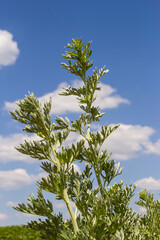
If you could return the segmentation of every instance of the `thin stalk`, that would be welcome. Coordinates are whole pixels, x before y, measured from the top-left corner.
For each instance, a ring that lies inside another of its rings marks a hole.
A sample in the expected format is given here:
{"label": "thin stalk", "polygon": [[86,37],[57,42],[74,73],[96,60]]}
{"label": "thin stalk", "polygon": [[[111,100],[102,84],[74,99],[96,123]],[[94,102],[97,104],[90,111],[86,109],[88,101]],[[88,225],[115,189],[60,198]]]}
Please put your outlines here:
{"label": "thin stalk", "polygon": [[51,149],[54,157],[57,164],[57,170],[60,171],[60,163],[56,156],[55,150],[53,148],[52,144],[49,145],[51,145]]}
{"label": "thin stalk", "polygon": [[67,192],[66,188],[65,190],[64,188],[63,194],[64,200],[66,203],[67,208],[69,212],[73,225],[74,229],[74,231],[76,234],[79,230],[77,223],[76,218],[72,209],[69,199]]}
{"label": "thin stalk", "polygon": [[103,197],[102,184],[101,179],[99,174],[95,169],[94,167],[96,177],[98,184],[100,188],[101,197],[102,195]]}
{"label": "thin stalk", "polygon": [[87,140],[90,140],[90,123],[87,123]]}
{"label": "thin stalk", "polygon": [[[87,140],[90,140],[90,121],[88,118],[87,123]],[[86,70],[84,66],[84,73],[82,79],[86,88],[87,91],[86,80]],[[91,105],[87,103],[87,107],[88,109],[87,113],[90,113],[90,108],[92,107],[88,105]],[[86,92],[86,96],[88,93],[89,92]]]}
{"label": "thin stalk", "polygon": [[76,206],[75,212],[75,216],[76,218],[78,214],[77,213],[78,210]]}
{"label": "thin stalk", "polygon": [[[69,199],[67,192],[67,191],[65,188],[63,191],[63,197],[65,202],[71,218],[73,225],[75,233],[79,231],[79,229],[77,223],[76,218],[73,212]],[[60,171],[60,163],[56,156],[55,151],[53,148],[52,143],[51,146],[52,152],[57,164],[57,170]]]}

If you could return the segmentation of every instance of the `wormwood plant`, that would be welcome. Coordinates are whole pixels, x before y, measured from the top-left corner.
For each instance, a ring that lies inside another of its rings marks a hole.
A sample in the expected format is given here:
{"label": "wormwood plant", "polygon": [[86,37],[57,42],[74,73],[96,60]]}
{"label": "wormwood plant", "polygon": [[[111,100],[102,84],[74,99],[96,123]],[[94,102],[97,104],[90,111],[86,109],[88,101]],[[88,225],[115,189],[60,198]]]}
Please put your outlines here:
{"label": "wormwood plant", "polygon": [[[76,121],[71,121],[66,117],[64,118],[57,116],[53,122],[50,115],[51,107],[51,99],[42,106],[33,93],[26,96],[24,100],[17,102],[18,107],[15,111],[11,111],[12,118],[25,125],[23,131],[29,133],[37,135],[39,140],[26,141],[15,148],[20,152],[41,161],[41,167],[48,175],[38,181],[37,197],[30,195],[27,200],[28,204],[19,204],[15,209],[22,212],[45,217],[44,220],[32,221],[26,227],[42,231],[43,239],[66,240],[85,240],[146,239],[143,233],[143,224],[148,219],[141,220],[140,216],[136,214],[129,206],[130,200],[134,194],[135,186],[130,185],[123,186],[123,182],[111,184],[112,180],[123,171],[114,160],[110,159],[111,155],[107,150],[102,150],[102,145],[112,132],[116,130],[119,125],[110,126],[106,123],[99,131],[91,131],[91,124],[100,120],[104,113],[100,113],[100,108],[93,105],[96,98],[96,92],[100,91],[99,83],[99,79],[108,72],[104,67],[98,71],[95,67],[91,76],[87,76],[87,71],[91,68],[93,64],[90,60],[92,53],[90,49],[91,42],[83,43],[81,39],[73,39],[71,43],[66,46],[67,50],[63,56],[67,63],[62,63],[62,67],[82,80],[84,86],[76,88],[68,87],[59,95],[68,96],[75,96],[82,111],[82,113]],[[65,202],[70,218],[65,220],[60,212],[57,216],[54,212],[52,202],[44,199],[43,190],[55,195],[57,200],[62,200]],[[65,141],[71,132],[77,133],[82,138],[76,143],[72,143],[72,147],[66,146]],[[73,164],[74,162],[85,163],[84,170],[80,173],[76,172]],[[74,213],[71,202],[75,203],[76,209]],[[93,185],[93,175],[97,183]]]}

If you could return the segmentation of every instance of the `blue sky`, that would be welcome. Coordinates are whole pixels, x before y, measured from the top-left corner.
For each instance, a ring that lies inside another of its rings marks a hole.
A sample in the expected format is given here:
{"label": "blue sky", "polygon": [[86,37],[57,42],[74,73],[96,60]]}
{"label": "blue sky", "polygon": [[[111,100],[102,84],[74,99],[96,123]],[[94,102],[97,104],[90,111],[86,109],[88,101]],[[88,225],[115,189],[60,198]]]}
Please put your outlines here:
{"label": "blue sky", "polygon": [[[81,82],[75,77],[67,73],[59,64],[63,61],[60,55],[64,53],[64,46],[74,38],[82,38],[86,42],[92,40],[93,58],[94,66],[100,68],[106,65],[110,72],[101,79],[102,92],[96,101],[107,114],[103,117],[101,124],[106,122],[113,123],[121,123],[121,127],[109,138],[105,144],[109,151],[112,151],[116,161],[120,161],[121,165],[124,169],[122,174],[117,180],[122,179],[128,184],[132,181],[137,184],[136,195],[133,199],[137,199],[137,192],[144,188],[148,188],[151,192],[155,192],[155,197],[159,198],[160,186],[160,114],[159,107],[160,97],[159,93],[160,85],[160,72],[159,68],[160,62],[160,33],[159,29],[160,15],[160,4],[158,0],[134,0],[103,0],[99,1],[93,0],[70,1],[60,0],[42,0],[36,1],[26,0],[0,0],[0,79],[1,83],[0,92],[0,220],[0,226],[21,224],[34,219],[29,216],[25,216],[13,210],[12,206],[19,202],[24,202],[28,195],[36,192],[36,182],[43,174],[38,161],[22,156],[14,150],[13,146],[17,145],[26,138],[31,138],[22,132],[22,127],[12,120],[7,110],[14,108],[16,100],[24,98],[28,91],[33,92],[43,102],[51,96],[53,100],[52,114],[65,115],[74,120],[79,114],[79,110],[73,98],[64,99],[57,96],[63,86],[71,85],[78,86]],[[65,212],[64,205],[53,200],[57,212],[61,210]],[[68,144],[77,139],[73,134],[68,140]],[[140,211],[137,207],[133,206],[135,210]]]}

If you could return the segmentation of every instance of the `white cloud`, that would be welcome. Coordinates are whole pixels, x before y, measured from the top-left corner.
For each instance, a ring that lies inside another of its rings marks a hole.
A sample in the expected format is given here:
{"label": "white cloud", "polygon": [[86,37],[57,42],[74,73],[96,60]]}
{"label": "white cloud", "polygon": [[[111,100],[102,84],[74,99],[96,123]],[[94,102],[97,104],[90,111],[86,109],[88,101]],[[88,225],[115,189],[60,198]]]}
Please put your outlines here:
{"label": "white cloud", "polygon": [[[113,132],[105,142],[103,147],[108,149],[109,152],[113,152],[113,157],[118,160],[128,160],[128,159],[137,157],[137,154],[141,152],[142,153],[152,153],[149,149],[150,146],[154,146],[155,151],[157,146],[156,143],[151,142],[150,138],[154,132],[155,132],[153,128],[147,126],[133,125],[120,124],[120,127],[114,132]],[[160,154],[158,150],[153,152],[156,154]]]}
{"label": "white cloud", "polygon": [[124,104],[128,104],[130,103],[129,100],[125,99],[120,96],[116,94],[117,90],[106,84],[100,83],[101,90],[99,94],[98,95],[96,102],[95,100],[95,105],[98,106],[103,110],[105,109],[116,108],[121,104],[123,103]]}
{"label": "white cloud", "polygon": [[65,209],[66,208],[66,204],[63,202],[56,202],[58,203],[54,203],[53,206],[56,208]]}
{"label": "white cloud", "polygon": [[158,139],[157,142],[153,143],[149,143],[147,146],[147,148],[145,152],[147,153],[151,153],[155,154],[160,155],[160,139]]}
{"label": "white cloud", "polygon": [[[52,107],[51,114],[64,114],[67,112],[77,113],[81,112],[81,109],[80,109],[75,97],[73,96],[67,96],[69,97],[57,95],[63,92],[63,87],[68,87],[68,84],[65,82],[60,84],[56,90],[41,97],[39,97],[40,102],[43,104],[47,101],[48,101],[51,96],[52,100]],[[108,85],[100,83],[101,91],[102,92],[97,92],[97,99],[95,102],[95,106],[99,106],[103,110],[109,108],[115,108],[119,106],[119,105],[123,103],[125,104],[129,104],[129,101],[116,94],[116,89],[115,89]],[[14,102],[7,102],[6,100],[4,107],[5,110],[11,110],[15,109],[16,105],[15,103],[17,100]],[[82,85],[82,81],[78,80],[74,80],[72,86],[74,87],[78,87]]]}
{"label": "white cloud", "polygon": [[10,207],[14,207],[18,205],[18,202],[8,201],[6,204],[6,206]]}
{"label": "white cloud", "polygon": [[74,166],[74,171],[79,173],[80,175],[81,171],[80,168],[77,164],[73,163],[72,165]]}
{"label": "white cloud", "polygon": [[15,147],[19,146],[19,144],[24,142],[25,139],[29,141],[35,140],[38,138],[34,135],[32,136],[28,136],[27,134],[11,134],[11,135],[4,137],[0,135],[0,162],[18,161],[23,161],[28,163],[32,163],[36,161],[35,159],[31,159],[30,157],[20,153],[13,147]]}
{"label": "white cloud", "polygon": [[5,30],[0,30],[0,67],[9,65],[14,64],[19,54],[19,50],[18,47],[17,42],[13,41],[13,35],[7,31]]}
{"label": "white cloud", "polygon": [[[63,202],[57,202],[53,203],[53,206],[56,208],[65,209],[66,208],[66,204]],[[76,207],[75,203],[71,201],[70,200],[70,204],[73,209],[77,208]]]}
{"label": "white cloud", "polygon": [[0,213],[0,221],[3,220],[7,219],[8,217],[6,214]]}
{"label": "white cloud", "polygon": [[160,179],[157,180],[152,177],[147,177],[149,178],[144,178],[137,181],[134,183],[136,184],[138,188],[152,190],[160,190]]}
{"label": "white cloud", "polygon": [[[19,218],[24,220],[24,218],[28,218],[26,219],[30,218],[34,218],[34,220],[38,220],[39,216],[32,214],[24,213],[20,212],[22,213],[15,213],[15,216]],[[40,218],[43,219],[43,217]]]}
{"label": "white cloud", "polygon": [[44,173],[41,173],[37,175],[29,175],[26,171],[25,169],[20,169],[19,167],[19,169],[4,171],[0,171],[0,188],[6,190],[13,190],[22,188],[35,182],[42,177],[46,176],[45,175]]}

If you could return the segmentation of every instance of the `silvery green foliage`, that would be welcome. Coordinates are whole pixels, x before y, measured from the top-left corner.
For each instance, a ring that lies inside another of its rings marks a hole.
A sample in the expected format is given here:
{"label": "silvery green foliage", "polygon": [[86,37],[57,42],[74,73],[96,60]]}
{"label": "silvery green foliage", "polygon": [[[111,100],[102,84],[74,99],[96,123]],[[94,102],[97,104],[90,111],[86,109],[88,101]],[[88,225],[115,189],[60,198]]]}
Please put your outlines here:
{"label": "silvery green foliage", "polygon": [[146,211],[144,215],[141,218],[141,227],[140,229],[141,231],[144,235],[146,240],[154,239],[155,240],[159,240],[160,238],[160,200],[154,200],[153,195],[154,197],[154,194],[148,193],[149,192],[145,189],[139,192],[139,201],[135,202],[140,206],[143,207]]}
{"label": "silvery green foliage", "polygon": [[[93,75],[87,76],[87,70],[91,68],[93,64],[90,60],[92,53],[90,49],[91,42],[84,44],[81,39],[72,39],[72,42],[66,46],[67,50],[63,56],[67,63],[62,63],[62,67],[80,78],[83,82],[83,86],[78,88],[69,87],[64,89],[64,93],[59,94],[65,96],[74,95],[79,103],[82,113],[76,121],[71,121],[67,118],[57,116],[53,122],[50,115],[51,108],[51,99],[42,106],[42,105],[33,93],[26,96],[24,100],[17,102],[18,107],[15,111],[11,111],[12,118],[25,125],[23,131],[36,135],[38,140],[30,141],[26,141],[15,148],[20,152],[41,161],[41,168],[48,174],[37,182],[38,186],[37,197],[31,196],[27,199],[28,204],[19,204],[15,209],[22,212],[45,217],[45,220],[32,221],[26,226],[32,229],[41,230],[44,239],[65,240],[114,240],[133,239],[137,240],[146,239],[147,233],[144,235],[142,229],[145,223],[151,219],[150,214],[148,218],[137,216],[130,206],[130,200],[134,194],[135,187],[131,185],[127,186],[123,186],[123,182],[111,184],[113,179],[123,171],[114,160],[110,159],[111,155],[107,150],[102,150],[102,146],[106,139],[117,129],[119,125],[110,126],[106,123],[99,131],[91,132],[91,125],[92,123],[100,120],[104,113],[101,113],[100,108],[93,105],[96,98],[96,92],[100,90],[99,83],[99,79],[108,72],[104,67],[98,71],[97,69],[93,70]],[[70,218],[64,221],[62,214],[55,215],[54,210],[54,206],[49,200],[45,200],[43,196],[43,190],[55,195],[57,200],[63,200],[69,213]],[[78,133],[81,137],[80,141],[73,143],[71,147],[64,145],[64,142],[67,138],[70,132]],[[85,162],[85,167],[81,174],[75,171],[73,163],[77,161],[80,162]],[[76,210],[74,213],[70,203],[72,201],[76,204]],[[93,181],[93,172],[98,187],[94,188]],[[146,232],[151,230],[145,228]],[[141,199],[139,204],[142,204]],[[159,232],[154,233],[159,235]]]}

